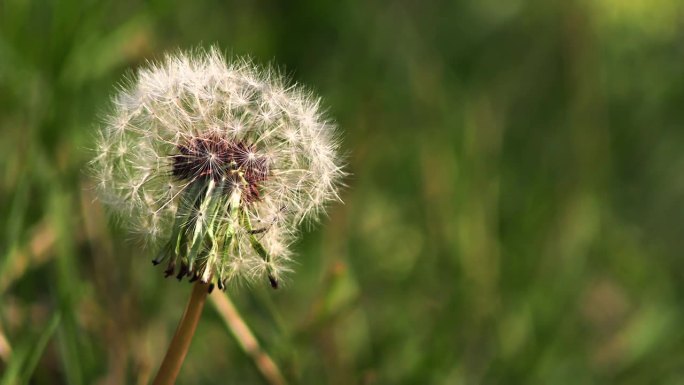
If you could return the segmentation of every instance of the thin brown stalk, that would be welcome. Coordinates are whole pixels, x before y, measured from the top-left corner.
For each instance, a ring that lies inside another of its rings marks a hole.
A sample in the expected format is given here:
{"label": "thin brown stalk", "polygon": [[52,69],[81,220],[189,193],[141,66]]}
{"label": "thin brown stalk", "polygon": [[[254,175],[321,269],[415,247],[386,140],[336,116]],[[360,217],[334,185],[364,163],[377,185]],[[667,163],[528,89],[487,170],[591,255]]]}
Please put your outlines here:
{"label": "thin brown stalk", "polygon": [[198,281],[193,286],[192,293],[180,322],[155,379],[153,385],[169,385],[174,384],[188,350],[208,294],[208,285]]}
{"label": "thin brown stalk", "polygon": [[52,248],[56,239],[55,231],[47,222],[41,221],[34,231],[29,244],[12,252],[7,259],[8,263],[0,279],[0,293],[4,292],[17,280],[22,277],[27,270],[31,268],[35,268],[47,262],[54,254]]}
{"label": "thin brown stalk", "polygon": [[210,296],[212,302],[220,315],[244,352],[251,357],[258,369],[266,380],[272,385],[285,385],[286,382],[281,372],[275,363],[267,353],[262,350],[257,340],[235,307],[227,294],[218,290]]}
{"label": "thin brown stalk", "polygon": [[0,359],[6,363],[9,362],[10,357],[12,350],[11,346],[2,330],[2,328],[0,328]]}

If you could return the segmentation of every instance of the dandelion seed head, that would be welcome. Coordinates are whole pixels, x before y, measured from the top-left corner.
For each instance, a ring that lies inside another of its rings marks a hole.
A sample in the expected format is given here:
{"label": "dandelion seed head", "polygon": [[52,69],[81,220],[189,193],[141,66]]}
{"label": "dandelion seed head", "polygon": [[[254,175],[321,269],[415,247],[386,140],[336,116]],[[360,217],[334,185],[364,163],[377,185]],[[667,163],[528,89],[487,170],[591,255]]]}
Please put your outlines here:
{"label": "dandelion seed head", "polygon": [[156,264],[168,259],[167,275],[187,276],[224,287],[228,281],[267,279],[276,287],[291,258],[290,245],[297,235],[299,224],[304,221],[316,221],[329,201],[340,200],[337,191],[344,173],[341,163],[335,125],[326,119],[320,108],[321,101],[300,87],[292,86],[274,69],[257,67],[248,59],[227,60],[215,47],[205,51],[167,55],[163,61],[149,64],[123,85],[113,100],[112,107],[99,132],[92,166],[102,200],[148,242],[158,255]]}

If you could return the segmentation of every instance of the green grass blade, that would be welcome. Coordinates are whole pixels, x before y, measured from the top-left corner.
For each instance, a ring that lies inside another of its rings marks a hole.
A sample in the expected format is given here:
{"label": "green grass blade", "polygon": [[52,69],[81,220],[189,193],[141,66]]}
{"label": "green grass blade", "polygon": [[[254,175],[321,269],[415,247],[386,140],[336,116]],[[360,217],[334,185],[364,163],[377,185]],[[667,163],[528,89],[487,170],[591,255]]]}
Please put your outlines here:
{"label": "green grass blade", "polygon": [[34,372],[39,361],[48,343],[54,334],[61,319],[61,314],[57,311],[52,317],[47,326],[39,336],[35,344],[33,344],[33,349],[30,353],[25,367],[22,374],[20,384],[28,384],[31,377]]}
{"label": "green grass blade", "polygon": [[15,349],[7,366],[0,385],[15,385],[28,384],[48,343],[54,334],[60,321],[61,316],[59,312],[56,312],[43,330],[38,336],[29,339]]}

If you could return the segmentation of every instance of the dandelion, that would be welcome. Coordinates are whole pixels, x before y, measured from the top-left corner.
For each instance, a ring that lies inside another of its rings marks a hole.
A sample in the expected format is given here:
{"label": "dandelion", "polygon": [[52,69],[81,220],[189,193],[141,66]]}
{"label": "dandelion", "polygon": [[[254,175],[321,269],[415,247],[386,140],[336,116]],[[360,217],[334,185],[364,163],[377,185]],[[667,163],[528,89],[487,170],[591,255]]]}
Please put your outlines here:
{"label": "dandelion", "polygon": [[215,284],[223,290],[229,281],[268,278],[275,288],[291,257],[288,247],[296,235],[302,221],[317,219],[327,202],[338,198],[336,188],[342,175],[334,125],[322,115],[318,99],[300,88],[291,86],[274,70],[258,68],[248,60],[241,59],[228,63],[216,48],[207,51],[167,56],[163,62],[138,71],[136,78],[115,96],[112,112],[99,133],[96,158],[93,162],[101,197],[120,218],[143,236],[157,254],[154,263],[166,263],[165,275]]}
{"label": "dandelion", "polygon": [[316,221],[329,201],[339,199],[336,190],[344,173],[341,167],[335,125],[324,116],[318,99],[302,88],[288,84],[278,72],[269,68],[259,68],[247,59],[226,60],[215,47],[209,50],[169,55],[161,62],[140,70],[115,96],[111,112],[100,131],[92,164],[101,198],[122,221],[141,234],[155,254],[154,265],[165,263],[165,275],[197,281],[203,289],[225,288],[230,281],[267,280],[276,289],[292,255],[289,248],[303,222]]}

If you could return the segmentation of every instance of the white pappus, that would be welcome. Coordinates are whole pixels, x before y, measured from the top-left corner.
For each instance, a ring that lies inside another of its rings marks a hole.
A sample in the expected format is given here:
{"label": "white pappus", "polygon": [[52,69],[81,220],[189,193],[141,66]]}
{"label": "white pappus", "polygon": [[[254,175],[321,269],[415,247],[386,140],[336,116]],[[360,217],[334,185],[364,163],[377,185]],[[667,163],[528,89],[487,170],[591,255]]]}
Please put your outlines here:
{"label": "white pappus", "polygon": [[160,63],[153,63],[139,70],[116,94],[111,110],[98,133],[95,157],[90,165],[98,184],[99,196],[123,221],[142,234],[156,253],[155,264],[167,262],[166,274],[214,284],[223,289],[229,281],[240,279],[268,279],[276,288],[291,256],[289,245],[296,236],[303,221],[318,219],[328,201],[339,200],[337,191],[344,173],[335,125],[321,112],[319,99],[300,87],[291,85],[275,70],[257,66],[247,59],[226,60],[217,48],[169,55]]}

